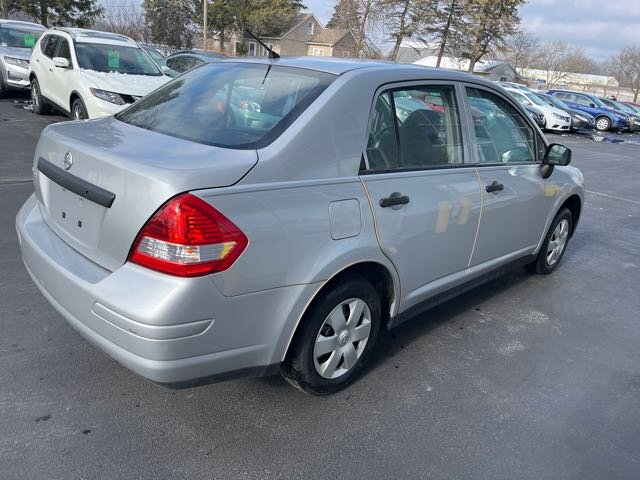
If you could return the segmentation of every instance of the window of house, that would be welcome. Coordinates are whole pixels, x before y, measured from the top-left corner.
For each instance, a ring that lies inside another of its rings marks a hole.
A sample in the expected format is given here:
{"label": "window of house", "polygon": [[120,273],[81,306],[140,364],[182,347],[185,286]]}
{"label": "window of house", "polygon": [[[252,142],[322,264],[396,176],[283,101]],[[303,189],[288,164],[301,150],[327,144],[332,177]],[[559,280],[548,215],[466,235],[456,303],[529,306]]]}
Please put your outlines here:
{"label": "window of house", "polygon": [[312,55],[315,56],[323,56],[325,55],[324,50],[324,48],[314,47],[312,50]]}
{"label": "window of house", "polygon": [[256,46],[257,46],[255,42],[249,42],[249,46],[248,55],[251,56],[256,56]]}
{"label": "window of house", "polygon": [[313,35],[314,33],[314,23],[313,21],[309,21],[307,25],[307,34],[309,35]]}

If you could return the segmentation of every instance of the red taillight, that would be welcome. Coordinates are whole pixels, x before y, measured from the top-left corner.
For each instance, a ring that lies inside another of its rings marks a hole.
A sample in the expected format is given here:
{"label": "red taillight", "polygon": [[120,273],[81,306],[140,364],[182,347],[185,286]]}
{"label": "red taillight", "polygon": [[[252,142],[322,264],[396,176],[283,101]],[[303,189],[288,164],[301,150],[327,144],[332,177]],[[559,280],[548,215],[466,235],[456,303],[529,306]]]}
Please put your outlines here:
{"label": "red taillight", "polygon": [[248,244],[248,238],[232,222],[206,202],[191,194],[187,193],[174,197],[158,210],[145,225],[136,238],[129,256],[131,262],[151,269],[177,276],[190,277],[205,275],[226,270],[237,260]]}

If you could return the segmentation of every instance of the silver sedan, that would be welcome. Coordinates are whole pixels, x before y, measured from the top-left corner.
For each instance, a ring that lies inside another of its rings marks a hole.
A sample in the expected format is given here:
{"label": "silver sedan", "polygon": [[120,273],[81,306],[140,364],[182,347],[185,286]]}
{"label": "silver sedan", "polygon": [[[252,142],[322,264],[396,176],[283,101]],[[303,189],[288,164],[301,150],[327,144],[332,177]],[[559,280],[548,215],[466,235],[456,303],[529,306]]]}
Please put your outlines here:
{"label": "silver sedan", "polygon": [[153,381],[171,386],[189,386],[241,374],[264,375],[280,371],[293,385],[313,394],[333,393],[358,378],[372,353],[381,329],[392,328],[432,306],[480,284],[510,266],[524,265],[533,272],[548,274],[556,269],[576,228],[583,203],[583,180],[580,171],[568,165],[572,154],[565,146],[550,145],[526,112],[502,90],[477,77],[454,72],[371,61],[303,58],[236,60],[204,65],[178,78],[114,116],[93,121],[55,124],[42,131],[33,164],[35,191],[16,216],[23,260],[36,285],[59,313],[90,342],[127,367]]}

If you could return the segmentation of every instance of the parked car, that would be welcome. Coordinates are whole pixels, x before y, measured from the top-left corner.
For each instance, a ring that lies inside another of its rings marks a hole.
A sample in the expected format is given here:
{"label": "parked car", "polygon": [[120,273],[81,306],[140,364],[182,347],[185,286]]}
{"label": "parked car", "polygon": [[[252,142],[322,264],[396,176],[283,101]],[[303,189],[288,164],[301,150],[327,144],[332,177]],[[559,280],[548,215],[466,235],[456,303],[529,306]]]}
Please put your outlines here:
{"label": "parked car", "polygon": [[4,97],[9,90],[24,90],[29,88],[29,63],[32,49],[41,35],[46,30],[43,26],[33,23],[0,19],[0,98]]}
{"label": "parked car", "polygon": [[[42,132],[34,157],[35,192],[20,209],[16,221],[22,257],[38,289],[76,330],[114,359],[151,380],[173,386],[190,386],[240,374],[262,375],[280,371],[289,382],[312,394],[328,394],[345,387],[362,373],[382,328],[392,328],[422,311],[491,278],[508,266],[525,263],[531,271],[547,274],[556,270],[579,220],[584,193],[581,171],[569,166],[570,149],[546,141],[523,108],[496,85],[469,74],[382,62],[303,57],[297,58],[236,60],[198,67],[113,116],[90,122],[53,123]],[[393,107],[396,98],[406,98],[407,89],[442,99],[443,113],[418,101],[403,121]],[[245,109],[241,101],[259,102],[259,111]]]}
{"label": "parked car", "polygon": [[528,112],[530,116],[538,126],[542,129],[544,129],[546,124],[545,114],[540,110],[533,106],[524,105],[524,109]]}
{"label": "parked car", "polygon": [[517,101],[526,106],[535,106],[545,114],[545,129],[552,131],[569,131],[571,127],[571,116],[563,110],[556,108],[541,100],[534,92],[511,89],[506,89],[507,92]]}
{"label": "parked car", "polygon": [[506,89],[514,89],[529,92],[532,90],[527,86],[526,85],[514,82],[498,81],[499,82],[495,82]]}
{"label": "parked car", "polygon": [[640,105],[630,102],[621,102],[623,103],[634,110],[635,112],[640,113]]}
{"label": "parked car", "polygon": [[144,51],[131,39],[122,35],[75,28],[55,28],[47,30],[33,49],[29,73],[34,113],[44,114],[53,106],[75,119],[97,118],[114,114],[170,80]]}
{"label": "parked car", "polygon": [[594,117],[588,113],[575,109],[571,108],[558,98],[542,92],[535,92],[535,95],[550,106],[557,108],[566,112],[571,116],[571,130],[577,130],[584,129],[593,130],[595,127],[595,117]]}
{"label": "parked car", "polygon": [[576,92],[568,90],[563,90],[551,89],[547,93],[560,99],[571,108],[589,113],[596,118],[596,129],[600,131],[619,130],[628,130],[630,127],[630,117],[622,112],[618,112],[606,106],[597,96],[581,92]]}
{"label": "parked car", "polygon": [[630,117],[630,131],[640,131],[640,114],[633,109],[621,102],[600,97],[600,100],[606,105],[610,108],[627,115]]}
{"label": "parked car", "polygon": [[139,43],[138,45],[147,53],[160,69],[163,73],[171,77],[175,77],[179,75],[179,73],[173,70],[166,65],[166,57],[160,53],[157,49],[151,46]]}
{"label": "parked car", "polygon": [[191,51],[180,51],[169,56],[166,60],[166,65],[179,74],[187,71],[201,64],[221,61],[229,58],[223,55],[208,52],[198,51],[189,50]]}

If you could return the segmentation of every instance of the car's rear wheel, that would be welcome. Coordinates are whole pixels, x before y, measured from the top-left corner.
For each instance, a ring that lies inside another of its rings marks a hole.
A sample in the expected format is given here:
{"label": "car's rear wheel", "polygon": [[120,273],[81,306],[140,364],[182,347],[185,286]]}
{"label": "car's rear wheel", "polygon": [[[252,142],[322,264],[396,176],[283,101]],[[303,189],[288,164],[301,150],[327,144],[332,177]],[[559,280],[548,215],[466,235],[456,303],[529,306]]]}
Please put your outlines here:
{"label": "car's rear wheel", "polygon": [[611,120],[607,117],[601,116],[603,117],[598,117],[596,120],[596,129],[599,131],[607,131],[611,129],[612,123],[611,125]]}
{"label": "car's rear wheel", "polygon": [[535,261],[527,266],[527,270],[540,274],[550,274],[557,268],[565,252],[571,234],[573,223],[573,217],[571,211],[564,207],[556,216],[549,229]]}
{"label": "car's rear wheel", "polygon": [[42,115],[49,113],[50,109],[49,105],[45,102],[41,94],[39,83],[37,78],[33,78],[31,82],[31,98],[32,102],[33,112],[37,114]]}
{"label": "car's rear wheel", "polygon": [[88,114],[84,103],[81,98],[76,98],[72,105],[72,118],[75,120],[80,120],[89,119]]}
{"label": "car's rear wheel", "polygon": [[379,332],[381,320],[381,309],[379,296],[372,284],[359,275],[350,275],[326,291],[322,292],[303,317],[301,324],[293,339],[286,357],[281,367],[282,374],[290,383],[304,391],[316,395],[331,394],[344,388],[354,381],[361,373],[372,352]]}

